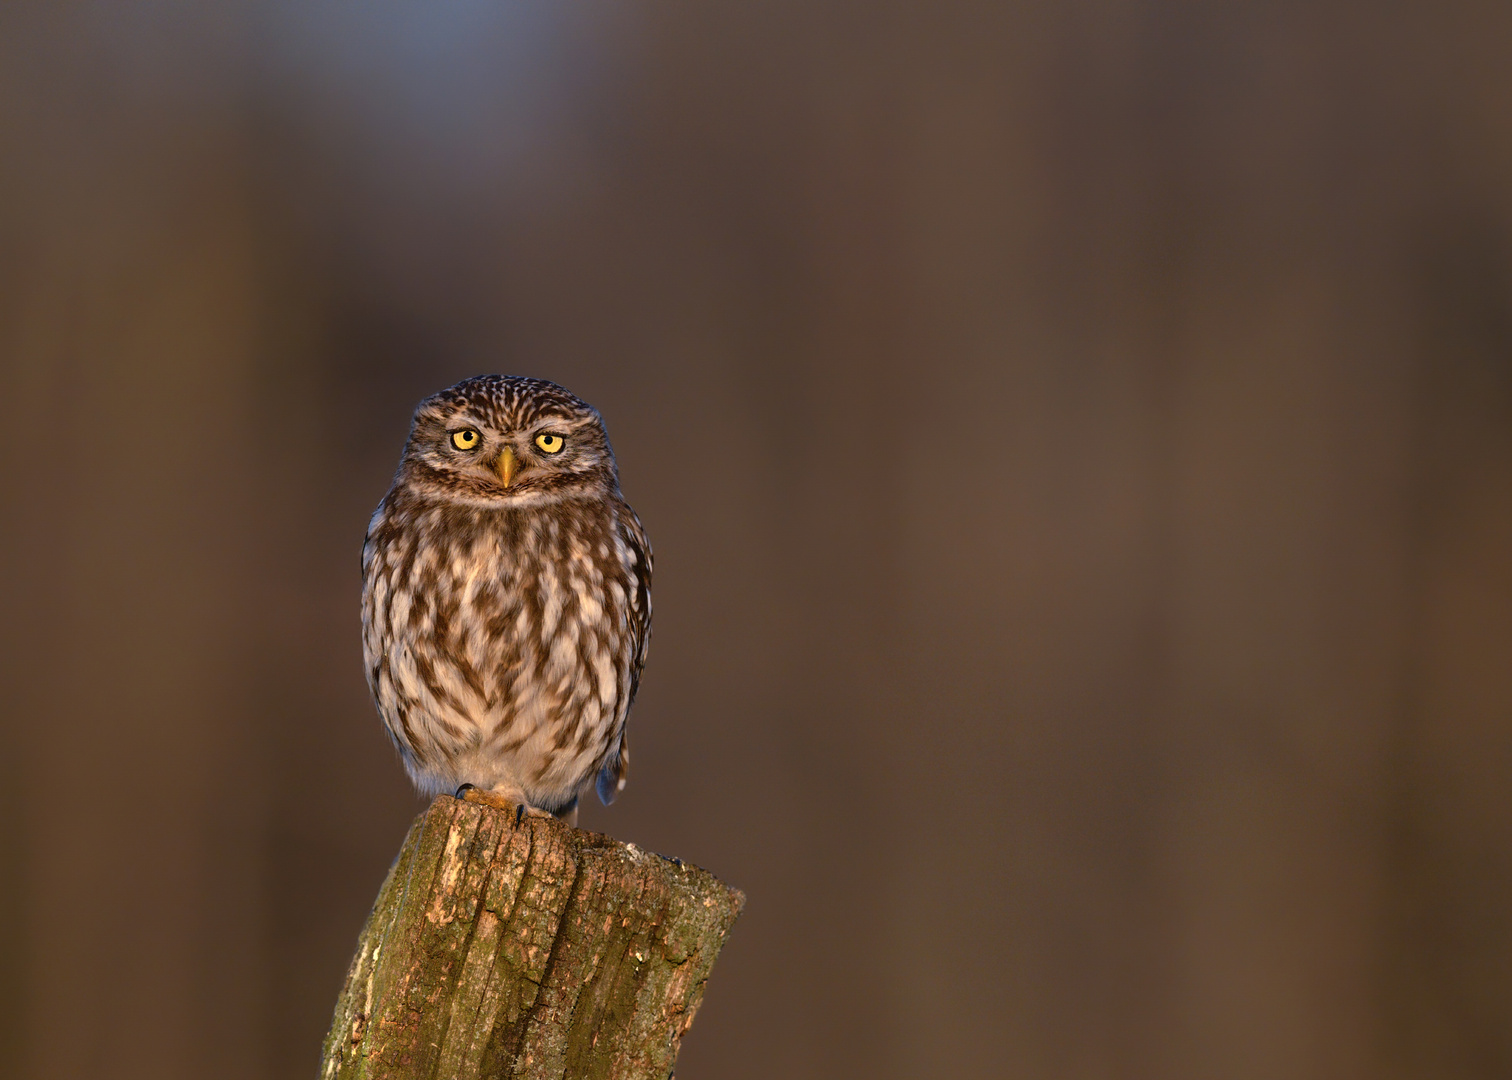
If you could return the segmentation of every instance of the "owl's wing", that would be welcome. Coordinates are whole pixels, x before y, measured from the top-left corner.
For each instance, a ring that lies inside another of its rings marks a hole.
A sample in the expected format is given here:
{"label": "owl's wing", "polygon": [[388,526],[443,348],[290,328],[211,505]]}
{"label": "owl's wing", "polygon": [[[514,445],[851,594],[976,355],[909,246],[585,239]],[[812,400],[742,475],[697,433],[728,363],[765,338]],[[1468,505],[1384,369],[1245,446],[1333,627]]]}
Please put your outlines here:
{"label": "owl's wing", "polygon": [[596,782],[597,793],[605,805],[609,805],[626,784],[629,758],[625,724],[636,694],[647,653],[652,612],[650,590],[653,565],[652,551],[638,517],[630,507],[622,503],[618,517],[619,536],[626,550],[626,569],[630,578],[629,610],[628,615],[631,659],[628,692],[615,743],[601,770]]}
{"label": "owl's wing", "polygon": [[627,712],[634,699],[647,654],[652,611],[650,592],[653,566],[653,554],[638,517],[627,505],[619,520],[620,531],[632,564],[628,568],[633,584],[629,617],[633,654],[630,676],[629,698],[626,707]]}

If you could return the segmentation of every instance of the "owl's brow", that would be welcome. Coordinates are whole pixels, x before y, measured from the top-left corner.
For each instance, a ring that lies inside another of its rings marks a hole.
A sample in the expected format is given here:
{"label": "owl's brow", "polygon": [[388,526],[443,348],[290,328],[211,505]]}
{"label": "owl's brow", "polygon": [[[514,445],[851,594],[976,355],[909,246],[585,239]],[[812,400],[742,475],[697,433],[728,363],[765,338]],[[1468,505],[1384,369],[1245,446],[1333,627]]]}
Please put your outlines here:
{"label": "owl's brow", "polygon": [[547,415],[536,419],[530,423],[531,428],[541,427],[564,430],[568,432],[574,431],[591,422],[592,418],[588,416],[580,416],[574,417],[555,415]]}

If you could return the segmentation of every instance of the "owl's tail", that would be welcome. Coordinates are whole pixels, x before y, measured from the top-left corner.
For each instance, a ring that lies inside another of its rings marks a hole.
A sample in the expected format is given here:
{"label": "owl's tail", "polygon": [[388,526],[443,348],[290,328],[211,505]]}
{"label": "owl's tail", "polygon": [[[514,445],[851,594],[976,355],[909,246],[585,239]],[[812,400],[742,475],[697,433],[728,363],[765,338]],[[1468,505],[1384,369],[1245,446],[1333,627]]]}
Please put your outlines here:
{"label": "owl's tail", "polygon": [[596,783],[597,794],[604,805],[610,805],[626,784],[628,769],[628,745],[623,731],[618,742],[611,751],[599,773]]}

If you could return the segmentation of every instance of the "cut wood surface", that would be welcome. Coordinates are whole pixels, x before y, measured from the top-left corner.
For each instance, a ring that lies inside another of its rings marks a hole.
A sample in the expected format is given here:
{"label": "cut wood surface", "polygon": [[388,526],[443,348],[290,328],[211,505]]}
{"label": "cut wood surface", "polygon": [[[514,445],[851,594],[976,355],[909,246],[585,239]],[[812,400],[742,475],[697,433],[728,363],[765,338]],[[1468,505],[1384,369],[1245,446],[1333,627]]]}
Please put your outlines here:
{"label": "cut wood surface", "polygon": [[691,1024],[715,959],[744,902],[744,895],[702,870],[548,818],[525,816],[442,795],[413,824],[364,929],[324,1047],[321,1080],[472,1080],[476,1078],[665,1078],[671,1075],[681,1037]]}

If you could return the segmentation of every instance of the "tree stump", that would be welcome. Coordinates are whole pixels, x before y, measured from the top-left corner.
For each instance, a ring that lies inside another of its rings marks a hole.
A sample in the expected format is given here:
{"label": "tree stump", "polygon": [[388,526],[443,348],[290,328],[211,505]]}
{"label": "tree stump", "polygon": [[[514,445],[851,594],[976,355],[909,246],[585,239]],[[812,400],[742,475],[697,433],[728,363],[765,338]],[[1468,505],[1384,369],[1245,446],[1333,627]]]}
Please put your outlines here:
{"label": "tree stump", "polygon": [[365,926],[325,1043],[321,1080],[473,1080],[477,1078],[665,1078],[671,1075],[681,1037],[692,1023],[713,963],[744,903],[744,896],[705,871],[563,823],[441,796],[413,824]]}

